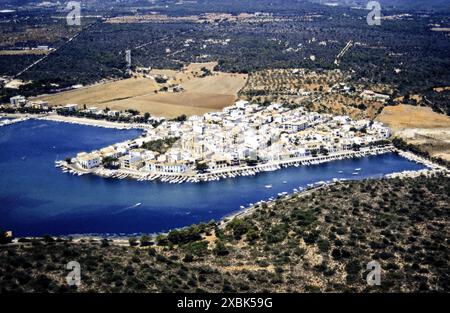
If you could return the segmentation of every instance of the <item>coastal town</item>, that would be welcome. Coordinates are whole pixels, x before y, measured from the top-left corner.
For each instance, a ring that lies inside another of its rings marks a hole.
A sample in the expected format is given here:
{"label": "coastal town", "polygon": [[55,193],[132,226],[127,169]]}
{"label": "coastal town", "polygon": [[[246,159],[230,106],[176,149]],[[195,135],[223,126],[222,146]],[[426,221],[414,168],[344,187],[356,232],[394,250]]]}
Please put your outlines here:
{"label": "coastal town", "polygon": [[294,166],[316,164],[333,160],[388,152],[393,149],[386,140],[390,137],[390,130],[378,122],[367,120],[353,120],[346,116],[336,116],[314,112],[309,112],[299,105],[294,107],[277,103],[262,105],[240,100],[232,106],[224,108],[221,112],[206,113],[202,116],[192,116],[182,120],[164,120],[157,128],[147,127],[141,137],[130,141],[119,143],[94,151],[81,152],[62,161],[58,161],[56,166],[61,167],[66,171],[74,171],[80,175],[90,173],[108,177],[123,178],[130,177],[142,180],[152,180],[157,179],[174,183],[207,181],[239,175],[252,175],[260,171],[270,171],[278,169],[282,166]]}
{"label": "coastal town", "polygon": [[[10,103],[1,107],[4,113],[13,112],[0,119],[0,126],[23,122],[30,118],[52,121],[121,129],[139,129],[143,131],[139,138],[113,144],[94,151],[80,151],[75,155],[69,155],[57,160],[55,166],[61,168],[63,172],[78,175],[92,174],[108,178],[121,179],[127,178],[142,181],[159,181],[171,183],[193,183],[218,180],[231,177],[255,175],[260,172],[274,171],[289,166],[306,166],[332,161],[380,154],[394,151],[401,153],[391,142],[392,133],[390,128],[378,121],[368,118],[359,118],[345,114],[337,115],[321,111],[317,112],[304,105],[285,101],[266,102],[239,100],[219,111],[190,116],[182,115],[175,118],[167,118],[140,112],[136,110],[117,110],[77,104],[50,105],[45,101],[16,96],[10,99]],[[375,101],[385,101],[387,96],[364,89],[358,97]],[[430,169],[441,168],[437,163],[424,160],[417,160],[412,156],[405,156],[409,159],[424,164]],[[356,176],[360,173],[356,171],[352,174]],[[336,91],[334,86],[329,92]]]}

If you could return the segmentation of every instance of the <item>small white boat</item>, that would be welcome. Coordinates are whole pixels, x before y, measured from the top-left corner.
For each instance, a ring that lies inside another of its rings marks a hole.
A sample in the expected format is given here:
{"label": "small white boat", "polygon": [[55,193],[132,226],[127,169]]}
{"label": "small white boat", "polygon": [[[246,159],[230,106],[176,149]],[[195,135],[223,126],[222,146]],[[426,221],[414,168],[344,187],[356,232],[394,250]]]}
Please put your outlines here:
{"label": "small white boat", "polygon": [[265,185],[265,188],[269,188],[268,189],[272,188],[272,185]]}

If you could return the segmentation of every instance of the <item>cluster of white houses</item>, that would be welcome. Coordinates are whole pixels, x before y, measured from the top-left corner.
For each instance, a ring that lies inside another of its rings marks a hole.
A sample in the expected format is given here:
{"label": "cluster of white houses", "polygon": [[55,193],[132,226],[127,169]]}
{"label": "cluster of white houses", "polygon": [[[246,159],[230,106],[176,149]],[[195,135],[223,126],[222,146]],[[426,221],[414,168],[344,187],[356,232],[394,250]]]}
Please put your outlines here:
{"label": "cluster of white houses", "polygon": [[39,100],[35,101],[31,101],[29,100],[24,96],[19,95],[10,98],[10,107],[15,108],[31,108],[47,110],[49,109],[49,105],[47,102]]}
{"label": "cluster of white houses", "polygon": [[[256,164],[269,164],[274,161],[313,156],[319,154],[336,153],[349,150],[388,138],[391,132],[380,123],[368,120],[353,120],[346,116],[336,116],[306,111],[303,107],[291,108],[276,103],[266,106],[250,103],[240,100],[233,106],[225,108],[220,112],[208,113],[202,116],[193,116],[184,121],[165,121],[158,127],[147,131],[145,136],[89,153],[80,153],[74,160],[81,168],[88,169],[99,167],[106,158],[114,159],[118,166],[127,169],[152,173],[195,173],[202,163],[201,170],[221,170],[251,163]],[[178,139],[164,154],[142,148],[143,143],[177,137]]]}

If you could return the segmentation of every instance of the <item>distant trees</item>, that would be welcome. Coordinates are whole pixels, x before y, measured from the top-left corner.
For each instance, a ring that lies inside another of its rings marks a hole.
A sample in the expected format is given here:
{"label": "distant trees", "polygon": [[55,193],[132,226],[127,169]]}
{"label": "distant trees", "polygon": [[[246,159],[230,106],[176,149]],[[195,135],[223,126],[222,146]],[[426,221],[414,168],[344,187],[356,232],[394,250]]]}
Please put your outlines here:
{"label": "distant trees", "polygon": [[171,120],[179,122],[183,122],[187,120],[187,116],[184,114],[183,114]]}
{"label": "distant trees", "polygon": [[206,162],[202,162],[196,161],[195,165],[195,169],[199,172],[201,173],[206,172],[209,168],[208,164]]}
{"label": "distant trees", "polygon": [[151,237],[147,235],[142,235],[140,239],[140,244],[143,248],[144,247],[150,246],[154,244],[154,242],[152,242]]}
{"label": "distant trees", "polygon": [[170,231],[167,237],[168,241],[172,243],[173,244],[186,244],[192,242],[197,241],[202,239],[201,233],[205,232],[204,231],[204,228],[200,226],[192,226],[184,229],[174,230]]}
{"label": "distant trees", "polygon": [[213,251],[215,255],[220,256],[225,256],[229,254],[229,251],[225,245],[224,242],[220,240],[216,240],[215,245],[215,247]]}
{"label": "distant trees", "polygon": [[147,142],[144,142],[141,147],[141,148],[149,150],[163,154],[164,153],[168,151],[179,139],[179,137],[170,137],[163,139],[159,139]]}
{"label": "distant trees", "polygon": [[1,228],[0,231],[0,244],[4,244],[11,243],[13,238],[10,233],[11,232],[3,231]]}
{"label": "distant trees", "polygon": [[226,225],[227,229],[231,231],[233,235],[234,239],[239,240],[241,239],[243,235],[247,234],[250,230],[254,228],[254,227],[249,221],[241,219],[235,218]]}
{"label": "distant trees", "polygon": [[128,241],[129,241],[129,245],[132,247],[134,247],[138,246],[138,242],[136,238],[134,237],[130,237]]}
{"label": "distant trees", "polygon": [[106,168],[113,169],[117,169],[119,167],[118,162],[119,161],[118,158],[110,157],[104,157],[102,160],[102,165]]}

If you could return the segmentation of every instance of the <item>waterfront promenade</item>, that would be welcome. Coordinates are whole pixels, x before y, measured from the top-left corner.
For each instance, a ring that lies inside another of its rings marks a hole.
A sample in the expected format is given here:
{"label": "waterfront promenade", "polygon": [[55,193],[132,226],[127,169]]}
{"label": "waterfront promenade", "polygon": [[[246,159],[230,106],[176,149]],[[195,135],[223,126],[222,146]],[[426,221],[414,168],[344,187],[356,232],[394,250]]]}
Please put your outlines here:
{"label": "waterfront promenade", "polygon": [[[363,148],[358,151],[349,150],[347,151],[342,151],[314,157],[310,156],[291,158],[283,160],[276,160],[262,164],[258,164],[253,166],[232,166],[204,173],[187,172],[183,173],[151,172],[143,170],[121,169],[113,170],[102,168],[97,168],[90,170],[83,169],[75,164],[69,164],[64,161],[58,161],[56,166],[61,167],[63,171],[78,175],[92,174],[107,178],[120,179],[134,179],[140,181],[148,181],[157,180],[169,183],[195,183],[213,181],[241,176],[250,176],[255,175],[260,172],[269,172],[278,170],[284,167],[316,165],[337,160],[356,158],[373,155],[378,155],[397,151],[391,144],[386,146],[378,147]],[[409,156],[409,159],[422,164],[426,161],[421,160]],[[430,167],[435,165],[428,162],[426,165]]]}

